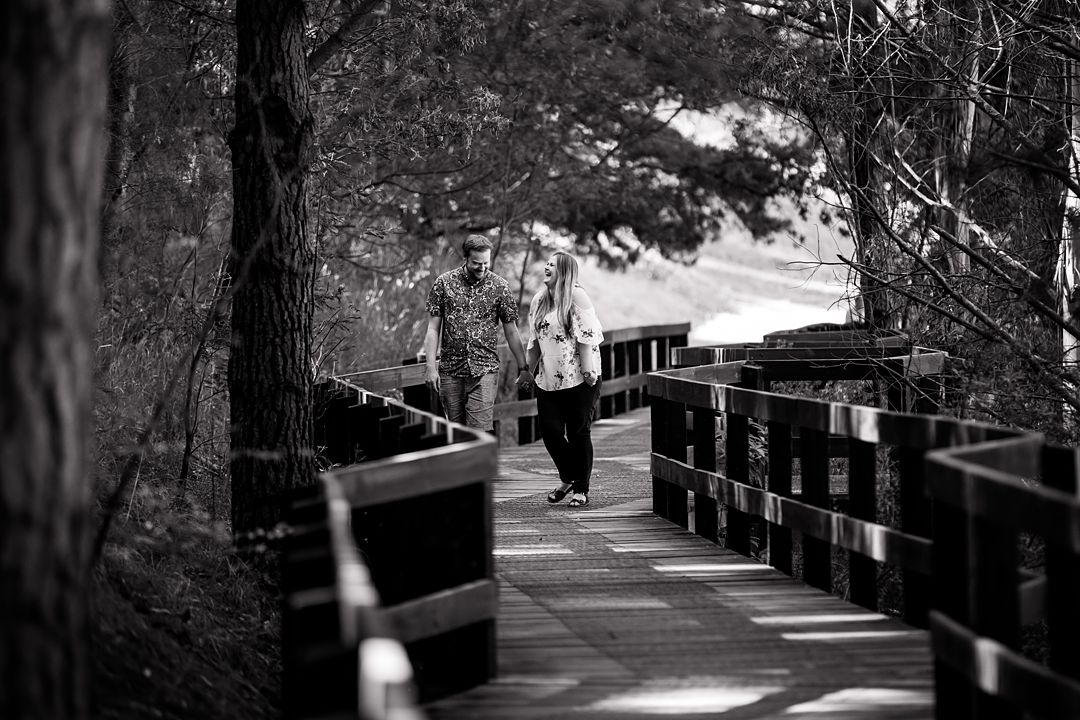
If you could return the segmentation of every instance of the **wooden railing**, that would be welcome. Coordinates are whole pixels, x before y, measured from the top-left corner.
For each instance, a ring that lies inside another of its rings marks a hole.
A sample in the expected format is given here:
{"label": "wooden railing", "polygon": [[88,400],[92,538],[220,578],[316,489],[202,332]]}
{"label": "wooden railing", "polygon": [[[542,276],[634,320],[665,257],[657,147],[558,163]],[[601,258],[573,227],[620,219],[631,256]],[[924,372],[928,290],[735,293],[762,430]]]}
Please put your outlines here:
{"label": "wooden railing", "polygon": [[[915,625],[932,627],[940,718],[1023,717],[1025,711],[1044,718],[1080,717],[1080,619],[1080,507],[1076,486],[1077,451],[1047,446],[1039,436],[1003,427],[934,415],[945,354],[908,345],[894,337],[881,342],[862,336],[837,348],[837,339],[766,337],[765,343],[674,351],[674,366],[715,363],[655,373],[648,380],[653,423],[653,504],[655,513],[688,528],[689,493],[693,493],[694,532],[718,542],[721,513],[727,514],[723,537],[727,546],[749,556],[752,530],[758,530],[770,565],[825,590],[833,590],[834,552],[847,554],[847,598],[870,609],[878,609],[879,563],[901,573],[903,619]],[[875,378],[884,389],[890,410],[769,393],[773,381]],[[1017,552],[1020,531],[1039,535],[1046,541],[1046,576],[1022,567]],[[1048,628],[1049,667],[1020,651],[1020,628],[1045,620]],[[878,492],[888,471],[898,482],[899,521],[880,520]],[[837,471],[841,471],[846,501],[836,502]],[[760,486],[750,483],[751,466],[759,469]],[[725,462],[718,463],[718,438]]]}
{"label": "wooden railing", "polygon": [[[1036,433],[933,452],[927,455],[930,493],[934,500],[933,539],[933,600],[930,621],[935,659],[936,706],[938,718],[1080,718],[1080,499],[1077,494],[1078,450],[1050,446]],[[1018,570],[1021,532],[1045,544],[1045,574],[1035,577]],[[1045,618],[1045,663],[1020,652],[1023,625]]]}
{"label": "wooden railing", "polygon": [[404,647],[394,633],[380,607],[377,592],[349,532],[351,512],[339,482],[324,474],[309,496],[295,503],[289,517],[290,530],[283,544],[281,583],[284,595],[282,631],[283,661],[283,717],[294,718],[358,717],[367,720],[422,720],[423,715],[417,708],[413,669]]}
{"label": "wooden railing", "polygon": [[332,380],[319,387],[317,439],[323,463],[329,467],[312,493],[294,501],[283,549],[285,710],[288,718],[321,717],[337,713],[366,719],[423,717],[414,705],[485,682],[495,674],[494,623],[497,606],[493,567],[490,481],[497,465],[494,438],[346,383]]}
{"label": "wooden railing", "polygon": [[[424,384],[422,364],[405,365],[339,377],[317,386],[315,442],[323,471],[314,487],[296,498],[289,514],[282,561],[285,714],[289,719],[355,715],[368,720],[422,718],[417,704],[488,681],[495,672],[494,625],[497,603],[492,556],[492,518],[490,481],[496,470],[496,441],[491,435],[456,425],[429,411],[438,407]],[[668,367],[672,349],[686,344],[689,324],[628,328],[609,332],[602,350],[604,379],[601,410],[607,417],[647,403],[647,373]],[[535,439],[535,400],[523,395],[496,404],[496,422],[517,421],[521,443]]]}
{"label": "wooden railing", "polygon": [[[686,346],[690,324],[676,324],[635,327],[605,331],[605,341],[601,344],[602,366],[602,380],[600,407],[601,417],[610,417],[647,404],[648,373],[670,367],[671,352],[674,348]],[[437,399],[432,397],[424,383],[424,364],[418,363],[342,375],[338,378],[378,394],[398,393],[405,404],[418,409],[436,411]],[[502,426],[516,427],[516,441],[522,444],[538,440],[535,399],[529,393],[521,392],[513,394],[508,391],[497,399],[494,412],[497,436],[503,437]],[[503,367],[501,375],[504,379],[516,377],[509,351],[503,346],[500,351]]]}

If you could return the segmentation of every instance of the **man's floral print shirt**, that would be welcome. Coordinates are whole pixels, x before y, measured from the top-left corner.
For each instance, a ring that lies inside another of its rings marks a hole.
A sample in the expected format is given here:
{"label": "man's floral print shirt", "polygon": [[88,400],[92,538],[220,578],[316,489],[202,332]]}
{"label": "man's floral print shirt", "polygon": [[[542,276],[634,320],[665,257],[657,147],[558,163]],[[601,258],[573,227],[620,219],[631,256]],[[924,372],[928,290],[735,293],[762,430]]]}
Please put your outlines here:
{"label": "man's floral print shirt", "polygon": [[498,340],[502,323],[517,323],[519,316],[517,303],[506,280],[489,271],[480,282],[474,282],[463,266],[438,276],[428,296],[427,309],[431,316],[443,317],[440,362],[440,372],[456,377],[477,376],[499,371]]}

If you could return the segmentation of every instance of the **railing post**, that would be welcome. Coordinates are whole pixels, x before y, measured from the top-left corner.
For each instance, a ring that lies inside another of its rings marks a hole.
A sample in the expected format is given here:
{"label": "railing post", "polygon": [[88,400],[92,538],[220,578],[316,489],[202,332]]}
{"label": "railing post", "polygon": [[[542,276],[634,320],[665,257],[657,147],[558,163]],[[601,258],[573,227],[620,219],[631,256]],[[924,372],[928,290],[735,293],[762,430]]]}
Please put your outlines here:
{"label": "railing post", "polygon": [[[925,463],[925,450],[916,448],[900,447],[890,453],[899,469],[900,525],[904,532],[921,537],[930,537],[932,524],[932,505],[926,494]],[[890,411],[903,413],[907,411],[910,404],[912,410],[936,410],[932,394],[923,395],[908,389],[903,366],[897,362],[891,361],[886,363],[887,407]],[[927,627],[930,588],[929,579],[925,574],[906,568],[902,571],[903,618],[907,622],[918,627]]]}
{"label": "railing post", "polygon": [[[517,444],[519,445],[531,443],[538,439],[539,435],[535,416],[524,416],[517,419],[517,425],[518,435]],[[527,391],[523,389],[518,389],[516,398],[520,401],[532,399],[534,396],[532,390]]]}
{"label": "railing post", "polygon": [[[694,407],[693,412],[693,467],[715,473],[717,456],[716,450],[715,411],[710,408],[702,408]],[[718,544],[719,519],[718,502],[709,495],[695,492],[694,497],[695,533],[713,542]]]}
{"label": "railing post", "polygon": [[[946,503],[938,503],[932,520],[933,534],[932,574],[935,611],[943,614],[958,623],[965,625],[969,624],[969,561],[967,515],[959,509]],[[974,693],[971,685],[963,673],[934,655],[935,717],[941,720],[973,717]]]}
{"label": "railing post", "polygon": [[[726,441],[725,445],[726,463],[725,473],[730,479],[750,485],[750,425],[748,416],[728,412],[726,419]],[[726,510],[726,546],[746,556],[751,556],[753,551],[751,539],[752,520],[750,515],[729,506]],[[763,369],[759,366],[746,364],[741,369],[739,387],[757,390],[766,390],[768,385]]]}
{"label": "railing post", "polygon": [[[1047,618],[1050,631],[1050,667],[1057,672],[1080,681],[1080,644],[1076,640],[1080,635],[1080,615],[1077,611],[1080,606],[1080,555],[1056,544],[1047,544],[1046,573],[1048,582],[1047,601]],[[1050,448],[1044,446],[1042,461],[1042,481],[1044,485],[1073,495],[1077,495],[1079,456],[1080,448]]]}
{"label": "railing post", "polygon": [[[629,373],[627,350],[627,346],[626,342],[619,342],[612,345],[612,377],[626,377]],[[621,391],[611,395],[612,409],[612,415],[624,414],[627,410],[627,391]]]}
{"label": "railing post", "polygon": [[[642,366],[642,340],[632,340],[627,345],[628,372],[630,376],[636,376],[641,372]],[[629,409],[633,410],[642,406],[642,391],[638,385],[630,388],[628,395]]]}
{"label": "railing post", "polygon": [[[614,345],[601,346],[601,377],[603,381],[609,381],[616,376],[615,357]],[[608,395],[600,397],[600,418],[611,418],[615,413],[615,405],[613,396]]]}
{"label": "railing post", "polygon": [[[932,526],[932,505],[926,494],[925,459],[925,449],[901,447],[898,452],[898,461],[900,480],[900,524],[903,532],[922,537],[930,538]],[[906,622],[917,627],[927,627],[930,585],[926,574],[906,567],[902,572],[903,593],[903,617]]]}
{"label": "railing post", "polygon": [[[768,441],[768,490],[780,497],[791,498],[792,478],[791,427],[785,423],[771,421],[767,422]],[[790,576],[793,572],[792,555],[792,533],[790,529],[782,525],[769,522],[768,529],[769,562],[771,566]]]}
{"label": "railing post", "polygon": [[[661,397],[653,397],[650,402],[651,440],[652,453],[664,457],[669,456],[668,445],[668,438],[665,426],[668,401]],[[651,482],[652,486],[652,512],[663,519],[669,519],[668,506],[668,495],[666,491],[667,482],[653,474]]]}
{"label": "railing post", "polygon": [[[687,462],[687,434],[686,407],[683,403],[668,401],[664,404],[666,409],[665,417],[666,443],[667,455],[670,459]],[[689,528],[688,507],[688,490],[673,483],[664,482],[662,488],[666,498],[667,519],[684,528]]]}
{"label": "railing post", "polygon": [[[848,472],[849,510],[852,517],[870,522],[876,522],[877,506],[876,479],[876,444],[849,438]],[[849,552],[849,581],[850,595],[852,602],[868,609],[877,611],[878,607],[878,591],[877,562],[871,558],[856,552]]]}
{"label": "railing post", "polygon": [[[729,479],[745,484],[749,482],[749,423],[746,417],[727,410],[725,421],[725,468],[724,473]],[[751,553],[749,529],[749,516],[729,505],[725,507],[725,546],[741,554],[749,557]]]}
{"label": "railing post", "polygon": [[[800,427],[800,460],[801,494],[803,502],[814,507],[828,509],[830,504],[828,434],[824,431],[805,427]],[[830,593],[832,584],[831,561],[831,545],[828,541],[805,535],[802,540],[803,550],[803,576],[806,583]]]}
{"label": "railing post", "polygon": [[[1018,533],[1013,529],[999,526],[984,518],[970,518],[971,542],[968,547],[971,558],[970,567],[972,582],[969,598],[972,607],[971,630],[978,635],[995,640],[1013,650],[1018,649],[1020,640],[1019,617],[1019,572]],[[976,689],[976,704],[974,717],[998,720],[1021,720],[1024,714],[1003,699]]]}

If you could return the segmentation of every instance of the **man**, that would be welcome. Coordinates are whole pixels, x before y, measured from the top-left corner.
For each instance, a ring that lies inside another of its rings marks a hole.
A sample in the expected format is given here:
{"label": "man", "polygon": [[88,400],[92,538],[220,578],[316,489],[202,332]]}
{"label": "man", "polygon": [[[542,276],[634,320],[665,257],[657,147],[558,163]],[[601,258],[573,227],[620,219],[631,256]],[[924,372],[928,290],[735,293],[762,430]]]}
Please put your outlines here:
{"label": "man", "polygon": [[[518,368],[517,384],[527,390],[532,385],[533,377],[528,367],[517,324],[519,316],[517,303],[506,280],[490,271],[492,243],[482,235],[469,235],[461,247],[466,262],[460,267],[437,277],[428,297],[427,306],[430,315],[425,341],[426,360],[425,383],[438,393],[447,419],[484,431],[493,431],[493,412],[500,366],[497,349],[499,324]],[[436,356],[441,339],[441,357]]]}

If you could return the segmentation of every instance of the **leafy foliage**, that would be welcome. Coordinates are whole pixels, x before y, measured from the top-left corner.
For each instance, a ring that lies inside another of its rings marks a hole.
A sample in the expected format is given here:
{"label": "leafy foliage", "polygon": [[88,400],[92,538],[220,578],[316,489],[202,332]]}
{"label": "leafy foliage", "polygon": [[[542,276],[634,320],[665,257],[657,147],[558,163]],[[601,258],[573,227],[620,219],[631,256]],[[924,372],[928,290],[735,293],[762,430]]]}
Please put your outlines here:
{"label": "leafy foliage", "polygon": [[776,45],[759,45],[752,57],[757,70],[747,88],[801,118],[816,134],[829,171],[822,179],[848,209],[858,252],[841,260],[859,272],[866,319],[878,327],[907,329],[918,343],[949,349],[958,359],[958,413],[1049,431],[1062,440],[1074,432],[1063,425],[1062,403],[1077,411],[1075,370],[1063,360],[1079,329],[1067,306],[1076,271],[1068,267],[1076,230],[1068,209],[1080,190],[1067,130],[1078,109],[1076,90],[1060,80],[1073,67],[1079,42],[1075,3],[1056,3],[1026,9],[1015,3],[975,2],[881,5],[853,2],[850,6],[811,2],[774,4],[762,17]]}

